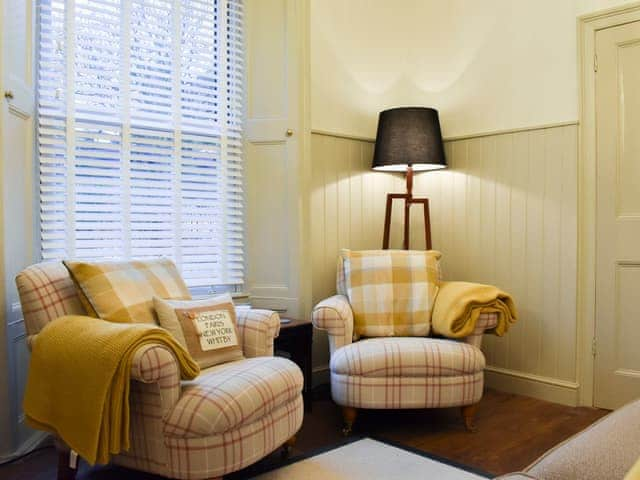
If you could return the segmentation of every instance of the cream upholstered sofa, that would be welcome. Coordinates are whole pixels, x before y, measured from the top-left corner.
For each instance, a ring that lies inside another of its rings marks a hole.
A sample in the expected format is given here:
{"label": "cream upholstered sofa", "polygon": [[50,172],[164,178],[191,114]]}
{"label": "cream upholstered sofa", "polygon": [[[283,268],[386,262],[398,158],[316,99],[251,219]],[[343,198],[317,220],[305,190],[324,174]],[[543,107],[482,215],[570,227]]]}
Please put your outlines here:
{"label": "cream upholstered sofa", "polygon": [[[177,361],[169,350],[159,345],[142,346],[135,354],[131,371],[130,403],[131,407],[131,450],[113,457],[114,464],[178,479],[198,479],[217,478],[256,462],[292,439],[302,424],[303,414],[302,390],[303,378],[299,368],[291,361],[273,356],[273,342],[279,332],[280,322],[278,314],[267,310],[237,309],[237,320],[245,359],[205,369],[194,381],[181,382]],[[21,272],[16,279],[30,345],[47,323],[65,315],[86,315],[77,294],[76,287],[62,262],[34,264]],[[69,453],[61,453],[58,478],[73,478],[76,468],[69,468]]]}
{"label": "cream upholstered sofa", "polygon": [[354,315],[347,295],[343,261],[338,261],[337,294],[318,303],[313,309],[312,320],[315,327],[327,331],[330,351],[330,378],[332,399],[343,408],[344,426],[344,435],[350,434],[359,409],[406,409],[460,407],[465,426],[470,431],[474,430],[474,414],[483,393],[485,358],[480,348],[484,331],[496,327],[498,318],[496,313],[482,313],[472,334],[465,338],[455,340],[451,339],[426,337],[382,337],[354,340]]}
{"label": "cream upholstered sofa", "polygon": [[640,400],[636,400],[609,414],[577,434],[548,451],[523,471],[498,477],[502,480],[522,480],[526,479],[549,480],[622,480],[636,462],[640,461]]}

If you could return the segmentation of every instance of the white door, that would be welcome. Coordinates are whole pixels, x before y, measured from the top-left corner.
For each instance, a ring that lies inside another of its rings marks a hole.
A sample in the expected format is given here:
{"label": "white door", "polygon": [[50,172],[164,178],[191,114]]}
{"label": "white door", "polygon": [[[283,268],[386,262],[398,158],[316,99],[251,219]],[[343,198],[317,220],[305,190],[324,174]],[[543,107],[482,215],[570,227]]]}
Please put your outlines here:
{"label": "white door", "polygon": [[245,140],[247,217],[248,285],[252,306],[277,310],[284,316],[299,316],[306,308],[308,286],[303,284],[304,256],[303,252],[304,232],[302,215],[305,201],[304,193],[305,175],[309,172],[304,167],[307,138],[305,115],[306,94],[305,89],[307,19],[308,11],[307,0],[249,0],[245,3],[246,13],[247,60],[247,115]]}
{"label": "white door", "polygon": [[[0,360],[0,456],[9,455],[29,443],[34,432],[26,426],[21,410],[22,399],[28,363],[25,330],[14,280],[15,275],[27,265],[34,262],[34,200],[35,196],[33,150],[33,124],[34,102],[33,73],[34,31],[33,27],[34,7],[30,1],[18,0],[0,0],[0,218],[2,234],[0,240],[0,289],[2,297],[2,327],[0,331],[0,341],[6,341],[7,355]],[[6,426],[10,427],[9,433],[1,430]]]}
{"label": "white door", "polygon": [[596,35],[597,70],[596,77],[597,153],[597,253],[596,276],[596,320],[595,405],[606,408],[615,408],[640,396],[640,21],[599,31]]}

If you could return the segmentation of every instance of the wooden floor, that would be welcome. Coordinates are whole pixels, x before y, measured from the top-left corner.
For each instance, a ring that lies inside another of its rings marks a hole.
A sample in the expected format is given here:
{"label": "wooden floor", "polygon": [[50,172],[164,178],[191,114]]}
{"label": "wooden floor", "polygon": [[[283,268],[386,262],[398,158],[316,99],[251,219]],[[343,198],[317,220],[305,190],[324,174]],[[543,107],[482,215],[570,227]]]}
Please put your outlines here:
{"label": "wooden floor", "polygon": [[[573,408],[525,397],[487,390],[477,414],[478,433],[465,432],[458,409],[447,409],[420,411],[363,411],[356,424],[354,434],[375,436],[430,453],[497,475],[524,468],[546,450],[589,425],[608,412],[585,407]],[[340,442],[343,438],[339,432],[341,424],[340,410],[323,393],[313,404],[313,413],[307,413],[293,455],[305,453]],[[0,478],[4,480],[55,480],[55,450],[51,446],[14,463],[0,467]],[[156,480],[161,477],[109,466],[90,468],[83,463],[77,480]],[[281,461],[277,452],[252,468],[227,477],[234,480],[248,478],[261,469]]]}

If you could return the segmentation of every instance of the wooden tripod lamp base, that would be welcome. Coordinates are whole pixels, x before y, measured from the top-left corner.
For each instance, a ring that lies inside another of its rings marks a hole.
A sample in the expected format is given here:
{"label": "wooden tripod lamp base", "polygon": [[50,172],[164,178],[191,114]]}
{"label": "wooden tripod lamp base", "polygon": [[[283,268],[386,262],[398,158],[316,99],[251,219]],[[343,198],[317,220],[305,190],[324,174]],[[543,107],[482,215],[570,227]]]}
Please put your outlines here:
{"label": "wooden tripod lamp base", "polygon": [[412,192],[414,171],[427,171],[443,169],[447,167],[438,114],[436,109],[424,107],[397,107],[380,112],[372,165],[372,169],[379,171],[406,172],[406,194],[387,194],[383,244],[383,250],[389,247],[393,200],[398,199],[404,200],[404,233],[403,248],[407,251],[410,247],[410,209],[413,204],[422,204],[424,216],[425,245],[427,250],[432,249],[429,207],[429,200],[425,198],[414,198]]}
{"label": "wooden tripod lamp base", "polygon": [[389,249],[392,208],[394,199],[404,199],[404,226],[403,249],[408,250],[410,245],[410,209],[413,204],[422,204],[424,216],[425,240],[426,249],[431,251],[432,247],[429,206],[429,200],[426,198],[414,198],[412,193],[413,181],[413,168],[409,166],[406,172],[406,183],[407,191],[403,194],[387,194],[383,242],[383,249]]}

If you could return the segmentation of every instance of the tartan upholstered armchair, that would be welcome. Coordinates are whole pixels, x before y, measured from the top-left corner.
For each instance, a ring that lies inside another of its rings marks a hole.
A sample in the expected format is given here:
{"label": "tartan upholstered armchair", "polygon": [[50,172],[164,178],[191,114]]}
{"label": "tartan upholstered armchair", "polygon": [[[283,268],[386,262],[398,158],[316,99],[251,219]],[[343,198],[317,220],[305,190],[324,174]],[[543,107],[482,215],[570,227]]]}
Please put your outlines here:
{"label": "tartan upholstered armchair", "polygon": [[[332,398],[343,410],[344,425],[343,434],[348,435],[351,431],[359,409],[406,409],[460,407],[465,426],[470,431],[475,430],[474,415],[483,391],[485,359],[480,349],[483,333],[497,325],[498,315],[493,313],[481,313],[471,335],[461,339],[435,338],[426,335],[400,336],[387,333],[364,339],[354,326],[354,307],[349,300],[349,274],[343,252],[338,262],[337,281],[337,294],[318,303],[313,309],[312,320],[315,327],[327,331],[330,350],[330,373]],[[381,297],[381,285],[370,285],[367,294],[376,298],[370,301],[391,311],[397,308],[397,285],[389,289],[396,292],[396,300]],[[389,278],[410,277],[414,274],[404,275],[409,267],[394,265],[393,274],[389,266]],[[370,277],[379,279],[386,274],[377,269]],[[386,251],[366,251],[357,253],[379,255]],[[439,300],[435,295],[433,309]],[[436,274],[439,278],[439,265]],[[372,263],[365,267],[371,269]]]}
{"label": "tartan upholstered armchair", "polygon": [[[135,354],[131,370],[130,411],[130,450],[112,458],[114,464],[178,479],[202,479],[217,478],[256,462],[281,446],[290,445],[302,423],[303,415],[302,391],[303,379],[298,367],[286,359],[273,357],[273,342],[279,332],[280,322],[277,314],[268,310],[236,309],[240,339],[246,359],[204,369],[197,378],[188,382],[181,382],[178,364],[173,354],[163,346],[150,344],[142,347]],[[67,270],[61,262],[35,264],[21,272],[16,279],[30,346],[46,323],[64,315],[85,315],[74,284]],[[57,478],[74,479],[76,467],[74,454],[57,439],[60,456]]]}

